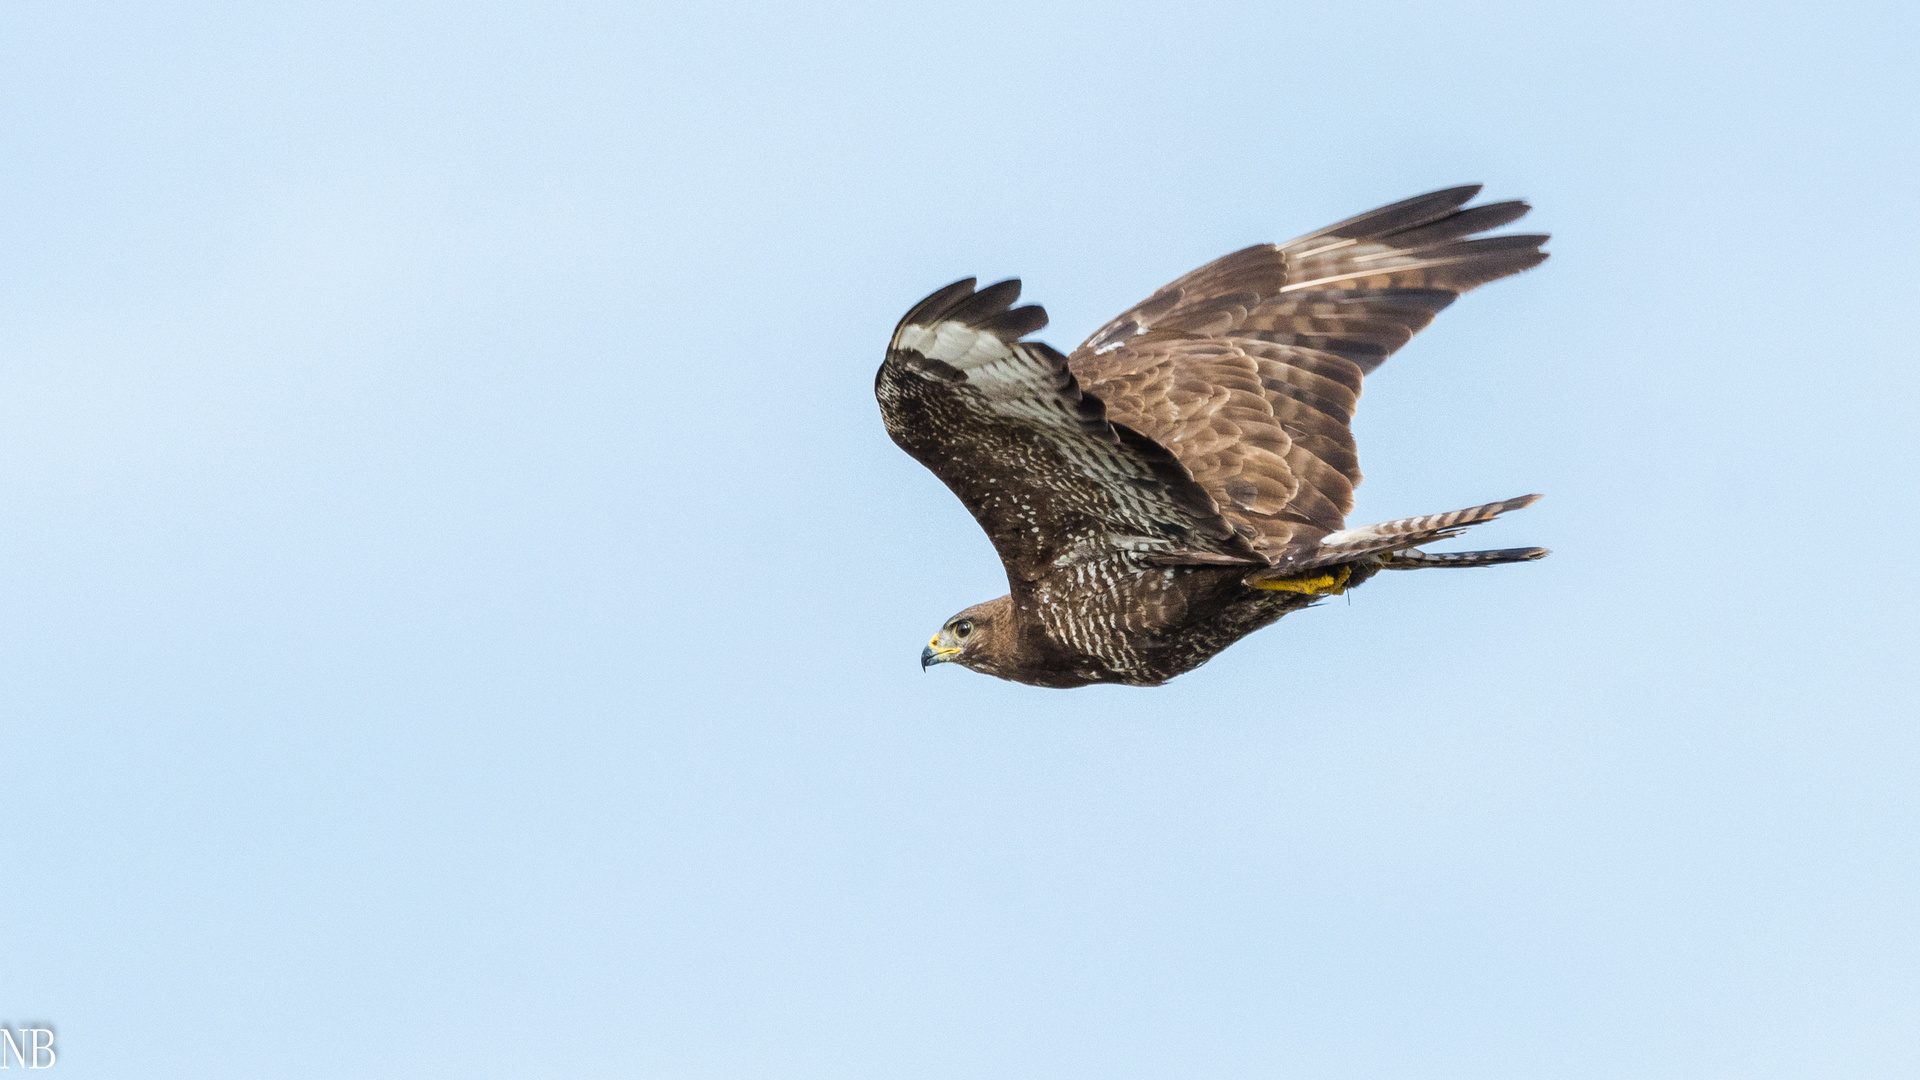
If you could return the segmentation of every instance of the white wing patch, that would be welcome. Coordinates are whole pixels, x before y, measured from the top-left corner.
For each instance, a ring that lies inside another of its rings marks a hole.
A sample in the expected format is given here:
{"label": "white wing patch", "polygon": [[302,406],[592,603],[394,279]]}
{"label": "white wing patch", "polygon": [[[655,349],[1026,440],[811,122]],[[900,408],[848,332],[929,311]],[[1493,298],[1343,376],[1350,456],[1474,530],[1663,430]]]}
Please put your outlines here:
{"label": "white wing patch", "polygon": [[916,325],[903,326],[896,337],[896,344],[958,369],[967,375],[967,385],[979,393],[995,414],[1011,419],[1051,426],[1064,422],[1081,423],[1073,405],[1061,398],[1062,374],[1057,362],[1044,349],[1036,349],[1023,342],[1008,343],[994,335],[956,322],[943,322],[931,327]]}
{"label": "white wing patch", "polygon": [[930,358],[939,360],[969,373],[987,365],[1008,360],[1012,351],[1008,344],[995,335],[955,322],[942,322],[931,327],[919,325],[902,326],[896,336],[895,345],[917,351]]}
{"label": "white wing patch", "polygon": [[[1051,562],[1057,567],[1126,556],[1153,558],[1196,558],[1235,564],[1257,561],[1250,551],[1239,549],[1237,536],[1208,541],[1190,532],[1196,510],[1212,518],[1217,509],[1182,506],[1166,489],[1167,478],[1119,437],[1096,399],[1083,398],[1061,355],[1039,342],[1011,341],[959,321],[944,320],[930,324],[904,324],[895,332],[893,348],[913,352],[963,374],[961,381],[929,368],[913,371],[919,378],[953,385],[953,392],[1004,425],[1035,431],[1073,470],[1094,483],[1113,517],[1101,536],[1063,537]],[[1032,508],[1021,506],[1021,516],[1031,520]]]}

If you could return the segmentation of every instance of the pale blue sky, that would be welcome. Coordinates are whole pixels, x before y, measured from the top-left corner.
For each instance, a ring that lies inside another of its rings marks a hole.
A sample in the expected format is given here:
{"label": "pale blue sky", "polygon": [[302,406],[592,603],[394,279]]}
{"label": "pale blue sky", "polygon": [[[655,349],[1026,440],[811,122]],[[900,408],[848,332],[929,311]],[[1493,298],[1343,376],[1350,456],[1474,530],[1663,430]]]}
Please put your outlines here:
{"label": "pale blue sky", "polygon": [[[0,28],[0,818],[5,825],[0,1023],[57,1025],[63,1075],[103,1077],[1190,1078],[1910,1078],[1920,1066],[1920,710],[1915,704],[1915,252],[1920,250],[1919,24],[1908,5],[1024,4],[715,8],[395,1],[331,5],[10,3]],[[1536,490],[1548,500],[1473,537],[1556,549],[1541,565],[1390,577],[1255,636],[1163,690],[1038,691],[916,661],[923,640],[952,612],[1005,590],[994,554],[953,497],[884,437],[870,389],[888,332],[909,303],[958,276],[1022,276],[1061,347],[1192,265],[1421,191],[1467,181],[1532,201],[1555,258],[1462,300],[1367,385],[1359,521],[1436,511]]]}

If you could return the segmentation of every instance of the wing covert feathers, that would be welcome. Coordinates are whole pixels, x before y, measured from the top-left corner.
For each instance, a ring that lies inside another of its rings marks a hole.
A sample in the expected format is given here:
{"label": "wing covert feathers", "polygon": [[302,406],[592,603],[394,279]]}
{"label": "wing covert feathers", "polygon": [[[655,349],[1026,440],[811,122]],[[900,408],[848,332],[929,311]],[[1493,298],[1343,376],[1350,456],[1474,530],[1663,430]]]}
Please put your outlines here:
{"label": "wing covert feathers", "polygon": [[1477,236],[1521,218],[1530,208],[1518,200],[1466,207],[1480,187],[1469,185],[1429,193],[1371,211],[1288,242],[1251,246],[1185,274],[1105,325],[1071,354],[1067,362],[1081,385],[1107,402],[1109,418],[1134,427],[1171,449],[1254,548],[1276,565],[1312,552],[1317,535],[1341,530],[1362,476],[1350,424],[1364,378],[1462,293],[1486,282],[1535,266],[1546,258],[1541,235]]}

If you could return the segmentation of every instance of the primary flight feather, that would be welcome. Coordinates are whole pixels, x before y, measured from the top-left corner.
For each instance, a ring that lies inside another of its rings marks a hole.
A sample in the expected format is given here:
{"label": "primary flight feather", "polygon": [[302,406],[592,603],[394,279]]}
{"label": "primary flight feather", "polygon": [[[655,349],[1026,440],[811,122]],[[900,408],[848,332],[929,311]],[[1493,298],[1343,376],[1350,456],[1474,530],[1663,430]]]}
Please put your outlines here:
{"label": "primary flight feather", "polygon": [[1193,270],[1107,323],[1067,356],[1027,337],[1048,323],[1040,306],[1015,306],[1021,285],[1014,279],[976,290],[973,278],[951,284],[917,303],[898,324],[875,386],[889,436],[954,490],[986,532],[1005,565],[1011,592],[950,618],[922,652],[922,666],[952,662],[1001,678],[1053,688],[1108,683],[1154,686],[1198,666],[1248,633],[1387,569],[1482,566],[1541,558],[1544,548],[1438,554],[1417,548],[1532,503],[1537,495],[1356,528],[1344,526],[1361,473],[1349,425],[1364,378],[1462,292],[1541,263],[1546,235],[1475,236],[1518,219],[1530,208],[1518,200],[1465,208],[1479,186],[1433,192],[1374,210],[1287,243],[1252,246]]}

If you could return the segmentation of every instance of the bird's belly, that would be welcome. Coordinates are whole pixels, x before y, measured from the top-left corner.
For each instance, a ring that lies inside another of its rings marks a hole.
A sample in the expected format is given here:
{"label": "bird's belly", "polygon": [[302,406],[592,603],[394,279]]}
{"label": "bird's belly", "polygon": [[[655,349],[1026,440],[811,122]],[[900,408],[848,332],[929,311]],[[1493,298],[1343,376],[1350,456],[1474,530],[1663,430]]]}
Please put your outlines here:
{"label": "bird's belly", "polygon": [[1197,667],[1243,637],[1314,601],[1307,595],[1251,589],[1243,584],[1244,567],[1132,567],[1121,573],[1110,567],[1063,581],[1045,583],[1038,592],[1039,608],[1058,651],[1039,685],[1086,685],[1094,683],[1157,685]]}

